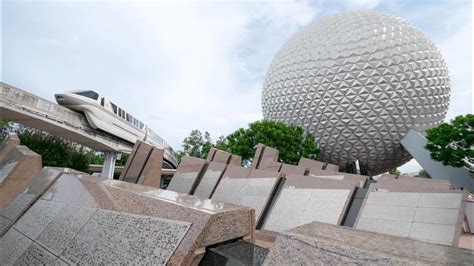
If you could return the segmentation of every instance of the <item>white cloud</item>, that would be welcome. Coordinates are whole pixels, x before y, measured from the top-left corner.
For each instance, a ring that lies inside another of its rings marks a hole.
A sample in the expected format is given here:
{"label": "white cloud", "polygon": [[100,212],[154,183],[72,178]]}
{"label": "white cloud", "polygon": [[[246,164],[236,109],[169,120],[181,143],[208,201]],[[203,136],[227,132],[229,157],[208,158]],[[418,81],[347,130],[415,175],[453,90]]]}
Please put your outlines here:
{"label": "white cloud", "polygon": [[458,115],[472,113],[472,55],[471,50],[472,44],[471,40],[472,26],[470,23],[464,25],[455,31],[453,35],[442,42],[439,46],[448,66],[451,80],[451,96],[450,105],[447,116],[448,121]]}
{"label": "white cloud", "polygon": [[[289,2],[283,3],[260,4],[257,8],[244,4],[227,4],[210,7],[202,4],[191,4],[167,6],[147,5],[137,5],[137,9],[154,30],[156,44],[160,54],[167,56],[166,73],[161,87],[152,92],[153,88],[143,88],[153,96],[145,99],[147,105],[156,107],[149,110],[154,128],[176,147],[191,130],[196,128],[210,132],[215,139],[220,135],[227,134],[240,127],[246,126],[248,123],[262,118],[260,102],[261,82],[242,75],[247,73],[251,63],[238,57],[254,32],[255,23],[270,23],[273,30],[286,35],[311,21],[314,15],[313,9],[303,3]],[[252,42],[249,46],[259,46]]]}
{"label": "white cloud", "polygon": [[343,0],[345,1],[341,1],[346,4],[348,9],[358,10],[367,9],[372,9],[376,7],[382,1],[378,0]]}

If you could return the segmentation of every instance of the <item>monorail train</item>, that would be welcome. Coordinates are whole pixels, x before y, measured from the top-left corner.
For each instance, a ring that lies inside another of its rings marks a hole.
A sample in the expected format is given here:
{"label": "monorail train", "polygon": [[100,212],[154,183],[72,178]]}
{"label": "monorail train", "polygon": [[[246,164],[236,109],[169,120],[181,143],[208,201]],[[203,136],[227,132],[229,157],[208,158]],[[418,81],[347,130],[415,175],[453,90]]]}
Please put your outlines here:
{"label": "monorail train", "polygon": [[99,129],[125,140],[134,143],[138,140],[141,140],[152,145],[163,148],[171,153],[172,157],[177,158],[172,148],[160,137],[141,121],[137,119],[97,92],[90,90],[84,91],[74,91],[55,94],[57,103],[70,109],[84,113],[85,116],[90,126],[95,129]]}

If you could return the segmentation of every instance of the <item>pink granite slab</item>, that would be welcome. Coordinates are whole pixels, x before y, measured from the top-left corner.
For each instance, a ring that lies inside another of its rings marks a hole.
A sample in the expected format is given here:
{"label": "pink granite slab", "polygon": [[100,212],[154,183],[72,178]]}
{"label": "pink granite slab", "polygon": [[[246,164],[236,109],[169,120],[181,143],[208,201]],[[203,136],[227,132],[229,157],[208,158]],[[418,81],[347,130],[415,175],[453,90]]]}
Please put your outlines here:
{"label": "pink granite slab", "polygon": [[28,149],[26,146],[21,145],[17,145],[12,147],[8,154],[0,164],[0,168],[5,164],[16,162],[15,166],[7,173],[2,183],[0,183],[0,209],[8,206],[13,199],[26,187],[33,177],[41,171],[42,165],[41,156]]}
{"label": "pink granite slab", "polygon": [[160,188],[161,182],[162,169],[163,165],[164,150],[162,149],[153,148],[153,149],[145,165],[137,183],[153,187]]}
{"label": "pink granite slab", "polygon": [[330,171],[339,171],[339,167],[338,165],[330,164],[328,163],[324,169]]}
{"label": "pink granite slab", "polygon": [[74,206],[79,206],[85,208],[94,208],[167,219],[193,223],[190,228],[168,262],[169,265],[197,265],[202,257],[207,246],[242,237],[251,240],[253,235],[255,214],[252,209],[216,201],[201,199],[197,197],[121,181],[104,179],[99,177],[87,176],[80,177],[69,175],[62,175],[48,191],[51,195],[43,200]]}
{"label": "pink granite slab", "polygon": [[229,160],[229,165],[240,166],[242,165],[242,158],[241,156],[232,154],[231,157],[230,162]]}
{"label": "pink granite slab", "polygon": [[212,159],[213,162],[224,163],[224,164],[228,164],[231,158],[231,154],[225,151],[220,150],[216,149],[214,157]]}
{"label": "pink granite slab", "polygon": [[208,161],[212,161],[212,160],[214,157],[217,149],[215,148],[211,148],[208,153],[206,160]]}
{"label": "pink granite slab", "polygon": [[276,161],[268,160],[262,160],[259,165],[258,169],[271,171],[278,172],[279,172],[282,166],[282,163]]}
{"label": "pink granite slab", "polygon": [[262,157],[263,151],[265,147],[265,145],[259,143],[256,148],[256,149],[253,160],[252,161],[251,168],[253,169],[257,169],[259,164]]}
{"label": "pink granite slab", "polygon": [[255,209],[256,217],[256,224],[259,225],[272,201],[273,196],[276,192],[279,183],[282,177],[281,173],[270,171],[252,169],[248,176],[241,175],[242,173],[246,173],[247,168],[238,169],[235,168],[230,171],[226,171],[212,196],[211,199],[249,207]]}
{"label": "pink granite slab", "polygon": [[288,174],[293,174],[304,175],[306,171],[306,168],[298,165],[282,164],[282,166],[280,170],[281,173]]}
{"label": "pink granite slab", "polygon": [[210,198],[212,195],[216,187],[223,175],[228,165],[224,163],[214,162],[210,162],[204,174],[196,188],[193,195],[197,196],[201,198]]}
{"label": "pink granite slab", "polygon": [[123,181],[128,172],[137,153],[141,144],[144,142],[138,140],[135,144],[124,166],[123,170],[120,175],[119,180],[121,180]]}
{"label": "pink granite slab", "polygon": [[121,176],[122,180],[133,183],[137,183],[139,177],[142,173],[144,166],[147,162],[148,158],[153,150],[152,146],[140,141],[135,144],[134,149],[135,151],[130,159],[131,163],[123,169]]}
{"label": "pink granite slab", "polygon": [[189,156],[184,156],[171,180],[166,190],[170,190],[181,193],[188,194],[192,193],[202,177],[208,164],[208,161],[202,159]]}
{"label": "pink granite slab", "polygon": [[223,176],[223,177],[234,178],[246,178],[250,175],[251,169],[249,168],[244,167],[240,166],[235,166],[229,165],[226,170]]}
{"label": "pink granite slab", "polygon": [[323,168],[326,164],[326,163],[314,160],[301,157],[298,164],[299,167],[306,168],[323,169]]}
{"label": "pink granite slab", "polygon": [[16,133],[10,133],[8,136],[0,146],[0,165],[4,159],[5,159],[7,155],[14,146],[19,145],[20,145],[20,140],[17,135]]}

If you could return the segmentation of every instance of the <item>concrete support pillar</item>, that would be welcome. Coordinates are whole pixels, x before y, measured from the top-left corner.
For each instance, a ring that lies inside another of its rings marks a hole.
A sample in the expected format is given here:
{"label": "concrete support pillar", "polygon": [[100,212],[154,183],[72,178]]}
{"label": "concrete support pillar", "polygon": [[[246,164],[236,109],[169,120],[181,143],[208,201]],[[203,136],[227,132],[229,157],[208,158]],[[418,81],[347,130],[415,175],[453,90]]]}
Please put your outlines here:
{"label": "concrete support pillar", "polygon": [[113,179],[115,167],[115,163],[117,159],[117,153],[111,152],[104,152],[104,162],[101,174],[102,177],[105,177],[109,179]]}

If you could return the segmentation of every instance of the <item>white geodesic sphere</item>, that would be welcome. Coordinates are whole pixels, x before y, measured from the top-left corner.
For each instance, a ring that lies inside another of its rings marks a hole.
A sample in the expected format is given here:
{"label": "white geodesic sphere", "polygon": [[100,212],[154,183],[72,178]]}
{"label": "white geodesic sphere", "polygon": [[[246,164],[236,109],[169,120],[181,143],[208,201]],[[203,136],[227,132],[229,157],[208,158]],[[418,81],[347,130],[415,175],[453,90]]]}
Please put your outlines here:
{"label": "white geodesic sphere", "polygon": [[442,122],[448,109],[450,94],[450,84],[447,67],[440,52],[427,36],[413,25],[396,16],[374,11],[362,11],[345,13],[329,16],[304,28],[293,36],[276,55],[267,73],[262,92],[262,105],[264,118],[301,126],[315,135],[316,140],[322,151],[322,158],[328,162],[344,167],[348,163],[358,160],[369,169],[371,174],[378,174],[399,166],[408,161],[412,157],[400,146],[400,141],[410,128],[422,132]]}

